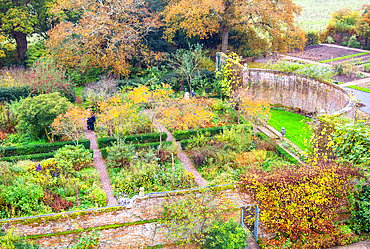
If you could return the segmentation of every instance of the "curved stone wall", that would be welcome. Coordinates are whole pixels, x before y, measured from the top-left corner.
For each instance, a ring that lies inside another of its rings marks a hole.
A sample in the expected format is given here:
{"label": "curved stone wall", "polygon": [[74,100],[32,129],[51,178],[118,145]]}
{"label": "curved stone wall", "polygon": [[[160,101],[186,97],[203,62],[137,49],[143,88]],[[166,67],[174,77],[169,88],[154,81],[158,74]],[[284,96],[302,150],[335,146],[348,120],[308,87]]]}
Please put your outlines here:
{"label": "curved stone wall", "polygon": [[[309,113],[315,114],[344,115],[348,117],[354,118],[355,114],[355,109],[356,99],[353,94],[347,92],[338,86],[321,80],[311,79],[299,74],[263,69],[247,68],[237,63],[234,63],[234,68],[238,77],[242,79],[241,83],[244,88],[248,88],[247,92],[252,97],[258,99],[264,98],[272,104],[278,104],[295,108],[299,108]],[[216,60],[217,69],[227,60],[232,61],[224,53],[217,53]]]}
{"label": "curved stone wall", "polygon": [[279,104],[303,110],[313,114],[321,114],[340,115],[342,114],[354,118],[356,98],[341,88],[333,84],[319,80],[311,79],[299,74],[291,74],[272,70],[243,68],[243,87],[248,87],[248,93],[255,98],[259,99],[263,98],[268,100],[272,104]]}

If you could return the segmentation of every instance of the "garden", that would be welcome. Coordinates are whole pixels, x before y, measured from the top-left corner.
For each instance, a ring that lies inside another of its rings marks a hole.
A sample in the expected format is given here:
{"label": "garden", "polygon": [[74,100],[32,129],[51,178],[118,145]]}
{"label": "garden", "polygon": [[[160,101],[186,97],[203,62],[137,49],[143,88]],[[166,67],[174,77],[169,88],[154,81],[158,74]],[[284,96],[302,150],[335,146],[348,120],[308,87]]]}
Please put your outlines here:
{"label": "garden", "polygon": [[[211,4],[206,1],[195,4],[191,1],[143,1],[129,0],[124,6],[122,2],[69,1],[31,3],[21,6],[11,1],[6,5],[7,10],[0,6],[1,26],[0,49],[0,219],[45,215],[100,208],[117,211],[108,206],[121,197],[135,199],[144,188],[145,194],[187,193],[163,199],[156,210],[160,215],[154,220],[168,231],[165,236],[186,247],[192,245],[203,248],[243,248],[249,232],[233,219],[240,208],[224,193],[233,192],[259,206],[261,235],[257,241],[262,248],[324,248],[347,244],[368,238],[370,230],[369,222],[370,190],[368,186],[370,155],[370,129],[365,120],[328,116],[312,116],[297,108],[279,105],[273,106],[265,100],[248,96],[247,89],[241,89],[242,79],[233,66],[244,57],[249,65],[303,75],[312,78],[340,84],[368,77],[370,52],[355,49],[368,49],[369,5],[364,5],[361,10],[342,9],[334,11],[324,32],[306,31],[293,23],[301,8],[289,1],[282,1],[278,10],[275,1],[256,2],[251,11],[247,1],[233,1],[229,6],[220,1]],[[12,229],[0,232],[0,248],[42,248],[29,241],[37,237],[24,236]],[[99,248],[99,233],[90,227],[76,230],[78,240],[72,248]],[[258,127],[271,127],[280,132],[283,126],[286,132],[283,139],[271,138]],[[297,57],[298,61],[272,60],[276,53],[285,53]],[[223,51],[229,58],[216,70],[217,51]],[[86,120],[95,116],[94,132],[86,131]],[[118,223],[105,225],[100,230],[134,225]],[[49,234],[43,238],[51,241],[56,236]],[[339,45],[335,47],[318,44],[322,42]],[[316,63],[302,63],[299,59],[311,60]],[[142,220],[135,225],[150,224]],[[366,84],[358,87],[369,88]]]}

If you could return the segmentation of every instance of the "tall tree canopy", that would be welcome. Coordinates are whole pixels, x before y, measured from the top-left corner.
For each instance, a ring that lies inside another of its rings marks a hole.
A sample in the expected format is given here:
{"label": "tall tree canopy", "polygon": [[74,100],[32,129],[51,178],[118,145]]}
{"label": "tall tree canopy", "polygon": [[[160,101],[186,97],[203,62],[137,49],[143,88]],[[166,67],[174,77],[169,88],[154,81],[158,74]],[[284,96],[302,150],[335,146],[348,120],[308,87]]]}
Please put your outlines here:
{"label": "tall tree canopy", "polygon": [[366,47],[368,44],[368,40],[370,37],[370,5],[363,5],[363,12],[361,18],[358,20],[356,28],[357,33],[360,37],[365,39]]}
{"label": "tall tree canopy", "polygon": [[253,41],[252,46],[257,49],[267,49],[282,51],[286,51],[294,47],[301,47],[305,44],[304,32],[294,25],[294,17],[300,13],[301,9],[290,0],[188,0],[171,0],[162,13],[167,27],[165,33],[165,37],[171,41],[177,31],[182,30],[186,31],[188,36],[193,36],[197,35],[201,38],[205,38],[215,33],[221,32],[222,36],[222,51],[227,53],[229,30],[236,29],[245,33]]}
{"label": "tall tree canopy", "polygon": [[74,23],[66,20],[62,22],[49,32],[50,38],[46,44],[53,56],[67,68],[75,67],[81,69],[81,71],[90,67],[99,67],[112,70],[116,73],[123,75],[129,74],[130,61],[133,57],[138,58],[142,58],[143,63],[158,59],[157,54],[152,53],[147,47],[143,41],[143,37],[151,30],[159,25],[159,18],[149,10],[141,0],[110,0],[106,1],[100,0],[68,0],[66,1],[60,1],[54,11],[62,15],[68,12],[73,12],[78,13],[80,19]]}
{"label": "tall tree canopy", "polygon": [[50,17],[50,10],[54,0],[0,0],[0,31],[6,36],[12,38],[16,41],[17,46],[18,62],[22,62],[25,58],[25,54],[27,50],[27,43],[26,36],[32,34],[36,33],[41,34],[46,31],[52,26],[52,20]]}

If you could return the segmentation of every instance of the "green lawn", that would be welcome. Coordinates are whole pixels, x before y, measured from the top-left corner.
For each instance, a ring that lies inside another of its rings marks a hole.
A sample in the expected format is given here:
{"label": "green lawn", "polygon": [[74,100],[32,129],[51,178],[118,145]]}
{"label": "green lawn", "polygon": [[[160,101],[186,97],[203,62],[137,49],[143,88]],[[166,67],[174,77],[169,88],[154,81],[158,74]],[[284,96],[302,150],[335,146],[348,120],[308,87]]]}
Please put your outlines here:
{"label": "green lawn", "polygon": [[353,10],[360,9],[363,4],[369,4],[369,0],[333,0],[329,1],[325,0],[293,0],[294,3],[303,8],[300,16],[296,19],[296,23],[300,26],[304,27],[307,30],[323,30],[327,26],[328,22],[331,17],[331,12],[337,11],[341,8],[349,7]]}
{"label": "green lawn", "polygon": [[311,120],[304,116],[286,111],[277,110],[271,109],[271,116],[269,122],[269,124],[280,132],[282,127],[285,127],[286,132],[285,136],[300,148],[305,151],[306,146],[303,138],[309,138],[308,131],[308,126],[305,122]]}

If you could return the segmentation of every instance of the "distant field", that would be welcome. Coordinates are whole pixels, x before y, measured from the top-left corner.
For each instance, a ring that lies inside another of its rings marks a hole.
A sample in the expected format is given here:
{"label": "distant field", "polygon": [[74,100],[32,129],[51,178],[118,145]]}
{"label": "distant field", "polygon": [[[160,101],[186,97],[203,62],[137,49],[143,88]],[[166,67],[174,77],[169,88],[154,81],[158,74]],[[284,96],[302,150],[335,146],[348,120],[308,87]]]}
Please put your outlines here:
{"label": "distant field", "polygon": [[331,13],[340,9],[341,8],[349,7],[354,10],[361,8],[363,4],[370,4],[370,0],[294,0],[292,1],[303,8],[300,18],[299,16],[296,21],[298,25],[303,26],[307,30],[322,30],[326,27],[328,22],[331,17]]}

